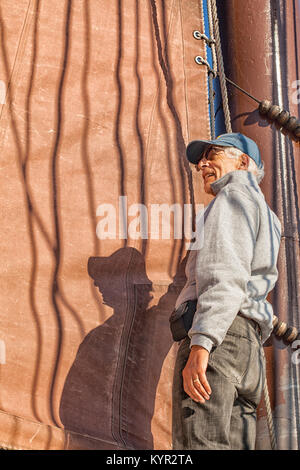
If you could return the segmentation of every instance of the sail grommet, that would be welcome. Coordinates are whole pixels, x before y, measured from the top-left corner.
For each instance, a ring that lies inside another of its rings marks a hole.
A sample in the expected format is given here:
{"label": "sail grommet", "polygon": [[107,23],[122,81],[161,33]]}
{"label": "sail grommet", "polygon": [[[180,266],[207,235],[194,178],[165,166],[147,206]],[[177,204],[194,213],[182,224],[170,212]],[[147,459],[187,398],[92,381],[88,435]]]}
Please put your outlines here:
{"label": "sail grommet", "polygon": [[202,39],[201,38],[201,33],[199,31],[195,30],[193,33],[193,37],[198,40]]}
{"label": "sail grommet", "polygon": [[198,40],[204,40],[209,47],[211,47],[212,44],[215,44],[215,40],[208,37],[203,33],[197,30],[196,29],[193,33],[193,37]]}
{"label": "sail grommet", "polygon": [[205,62],[206,63],[205,59],[204,59],[200,56],[196,56],[195,58],[195,62],[199,65],[204,65],[204,60]]}
{"label": "sail grommet", "polygon": [[217,73],[210,67],[210,65],[207,60],[200,56],[196,56],[195,58],[195,62],[199,65],[205,65],[207,67],[208,73],[213,75],[214,79],[215,78],[217,77]]}

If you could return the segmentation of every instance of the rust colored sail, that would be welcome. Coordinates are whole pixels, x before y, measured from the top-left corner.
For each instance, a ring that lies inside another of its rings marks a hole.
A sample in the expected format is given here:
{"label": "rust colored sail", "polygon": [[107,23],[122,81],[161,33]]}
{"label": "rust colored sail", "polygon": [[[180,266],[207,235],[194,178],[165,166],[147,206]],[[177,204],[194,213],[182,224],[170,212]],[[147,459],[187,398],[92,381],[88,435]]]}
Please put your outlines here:
{"label": "rust colored sail", "polygon": [[[171,340],[168,318],[183,285],[187,248],[182,224],[165,236],[152,224],[153,208],[165,204],[171,220],[175,209],[209,203],[209,199],[185,158],[185,146],[191,139],[210,137],[206,67],[195,64],[195,55],[205,57],[205,43],[194,39],[193,30],[204,31],[202,2],[173,0],[55,0],[48,2],[38,0],[0,1],[0,73],[1,219],[2,276],[0,330],[0,447],[27,449],[171,449],[171,395],[173,367],[177,347]],[[293,0],[229,0],[219,3],[219,10],[226,75],[259,99],[268,99],[299,116],[299,3]],[[233,130],[243,132],[256,140],[262,151],[266,172],[262,188],[268,203],[280,217],[283,227],[278,284],[270,299],[279,318],[299,328],[299,147],[259,116],[256,103],[233,88],[228,88]],[[274,338],[265,348],[271,401],[279,447],[283,449],[299,449],[299,370],[292,360],[292,350]],[[257,448],[270,448],[263,400],[259,409]]]}
{"label": "rust colored sail", "polygon": [[[184,157],[186,142],[198,136],[209,137],[206,71],[195,66],[194,57],[199,53],[204,54],[205,45],[195,42],[191,32],[202,27],[202,11],[198,1],[80,0],[22,0],[15,2],[3,0],[0,7],[1,46],[0,55],[0,80],[7,93],[1,106],[0,129],[2,185],[1,198],[1,273],[2,277],[0,339],[6,354],[0,365],[0,445],[26,449],[168,449],[171,445],[171,402],[172,370],[176,347],[171,340],[168,319],[184,280],[183,271],[186,251],[185,238],[153,236],[134,238],[139,229],[136,217],[140,207],[146,208],[149,218],[154,204],[178,205],[204,203],[208,200]],[[113,218],[106,239],[99,237],[100,224],[109,211]],[[125,237],[126,223],[131,236]]]}

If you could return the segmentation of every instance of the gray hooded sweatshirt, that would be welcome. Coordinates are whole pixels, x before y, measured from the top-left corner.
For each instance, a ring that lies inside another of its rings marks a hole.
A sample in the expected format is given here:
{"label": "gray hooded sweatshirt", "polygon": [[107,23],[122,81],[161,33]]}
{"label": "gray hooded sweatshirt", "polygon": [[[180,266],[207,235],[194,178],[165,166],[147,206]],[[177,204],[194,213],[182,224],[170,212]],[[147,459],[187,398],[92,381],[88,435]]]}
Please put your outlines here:
{"label": "gray hooded sweatshirt", "polygon": [[205,209],[204,237],[201,249],[191,251],[186,267],[187,282],[176,302],[176,308],[186,300],[198,299],[193,324],[188,334],[191,339],[191,346],[200,345],[210,351],[212,347],[221,344],[231,324],[238,313],[257,322],[261,330],[263,344],[270,335],[272,330],[273,308],[266,298],[275,285],[278,275],[276,267],[281,235],[281,226],[277,217],[268,206],[255,178],[251,172],[238,170],[226,174],[211,184],[211,188],[216,196]]}

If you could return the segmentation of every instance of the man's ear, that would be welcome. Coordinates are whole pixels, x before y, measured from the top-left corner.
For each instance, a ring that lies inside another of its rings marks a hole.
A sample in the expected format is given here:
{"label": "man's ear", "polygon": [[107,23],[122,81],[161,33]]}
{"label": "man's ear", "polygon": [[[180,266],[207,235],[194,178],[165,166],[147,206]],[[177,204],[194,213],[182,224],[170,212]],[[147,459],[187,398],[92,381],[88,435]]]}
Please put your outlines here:
{"label": "man's ear", "polygon": [[242,154],[239,159],[239,169],[247,170],[249,166],[250,161],[250,157],[246,154]]}

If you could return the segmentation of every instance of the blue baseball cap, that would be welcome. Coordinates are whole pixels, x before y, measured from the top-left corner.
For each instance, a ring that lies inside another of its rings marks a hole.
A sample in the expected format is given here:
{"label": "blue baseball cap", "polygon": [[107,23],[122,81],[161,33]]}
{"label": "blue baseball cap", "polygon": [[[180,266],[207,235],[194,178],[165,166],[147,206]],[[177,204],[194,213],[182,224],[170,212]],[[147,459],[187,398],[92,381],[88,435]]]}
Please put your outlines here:
{"label": "blue baseball cap", "polygon": [[256,164],[258,168],[262,168],[262,162],[259,149],[256,143],[251,139],[240,133],[228,133],[218,136],[216,139],[208,141],[209,140],[197,140],[191,141],[188,145],[186,150],[186,154],[188,159],[191,163],[196,164],[200,161],[202,157],[204,152],[208,146],[213,145],[224,147],[234,147],[240,150],[244,153],[248,155]]}

